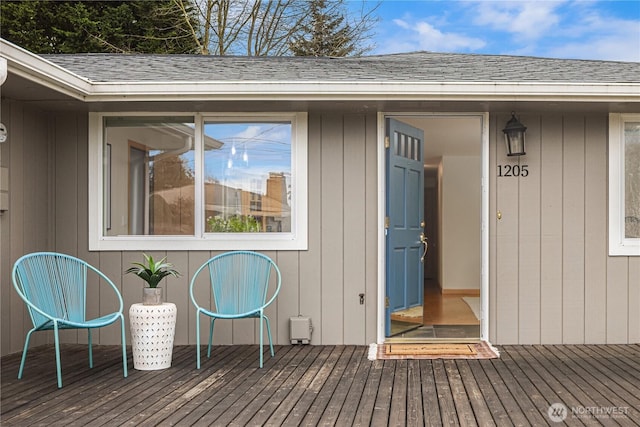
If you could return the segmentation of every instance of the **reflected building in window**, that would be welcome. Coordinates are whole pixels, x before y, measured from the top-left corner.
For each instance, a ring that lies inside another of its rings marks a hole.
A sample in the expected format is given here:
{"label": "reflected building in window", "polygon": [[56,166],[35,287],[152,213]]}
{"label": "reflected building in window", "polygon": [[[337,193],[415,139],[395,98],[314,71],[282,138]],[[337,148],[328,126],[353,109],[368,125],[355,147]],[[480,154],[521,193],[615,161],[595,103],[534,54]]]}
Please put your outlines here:
{"label": "reflected building in window", "polygon": [[[287,178],[284,173],[270,172],[265,184],[261,183],[252,187],[266,188],[266,194],[257,189],[249,191],[222,184],[218,182],[210,182],[205,184],[205,216],[207,224],[206,232],[215,232],[231,231],[242,232],[289,232],[291,228],[291,207],[289,201]],[[238,224],[257,225],[257,227],[247,229],[240,227],[236,228],[229,222],[234,222]]]}

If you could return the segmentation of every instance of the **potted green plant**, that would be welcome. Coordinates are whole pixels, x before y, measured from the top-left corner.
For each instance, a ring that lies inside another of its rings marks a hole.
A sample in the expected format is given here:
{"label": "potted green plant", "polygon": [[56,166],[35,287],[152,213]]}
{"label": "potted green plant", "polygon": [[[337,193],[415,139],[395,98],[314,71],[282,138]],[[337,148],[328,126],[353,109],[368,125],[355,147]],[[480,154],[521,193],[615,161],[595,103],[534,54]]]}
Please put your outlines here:
{"label": "potted green plant", "polygon": [[158,285],[164,277],[171,275],[178,278],[181,274],[176,270],[172,264],[167,262],[165,257],[156,262],[151,255],[143,254],[144,258],[144,263],[134,262],[132,264],[133,266],[126,270],[127,274],[131,273],[135,274],[146,282],[148,286],[143,287],[143,304],[148,305],[157,305],[162,304],[163,300],[162,289]]}

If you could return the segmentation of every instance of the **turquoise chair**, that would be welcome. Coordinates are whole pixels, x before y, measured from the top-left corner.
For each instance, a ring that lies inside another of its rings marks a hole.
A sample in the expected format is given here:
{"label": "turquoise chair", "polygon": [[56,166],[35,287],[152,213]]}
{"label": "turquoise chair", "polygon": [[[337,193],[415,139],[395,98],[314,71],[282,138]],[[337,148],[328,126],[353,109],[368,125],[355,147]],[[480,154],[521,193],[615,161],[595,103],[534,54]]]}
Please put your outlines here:
{"label": "turquoise chair", "polygon": [[[21,362],[17,379],[22,378],[27,352],[31,336],[35,331],[53,330],[54,334],[58,388],[62,388],[59,335],[59,329],[88,329],[89,367],[93,367],[91,330],[109,325],[120,319],[121,325],[124,378],[127,377],[127,360],[122,298],[114,283],[101,272],[84,261],[68,255],[51,252],[39,252],[26,255],[17,260],[13,267],[12,278],[15,289],[26,304],[34,327],[27,333]],[[93,271],[113,289],[119,301],[118,311],[93,319],[86,319],[86,299],[87,275],[88,271]]]}
{"label": "turquoise chair", "polygon": [[[232,251],[213,257],[203,264],[195,273],[190,283],[190,298],[196,309],[197,368],[200,369],[200,320],[201,314],[211,317],[207,357],[211,356],[214,323],[216,319],[260,318],[260,348],[259,367],[263,368],[263,318],[266,325],[271,355],[275,355],[273,346],[269,320],[264,313],[265,308],[274,301],[279,292],[281,285],[281,274],[276,264],[268,257],[259,253],[247,251]],[[210,285],[215,309],[209,308],[209,298],[205,307],[196,300],[196,295],[201,295],[193,290],[199,285]],[[275,272],[275,290],[267,302],[270,277]],[[208,274],[208,280],[197,281],[199,274],[205,270]]]}

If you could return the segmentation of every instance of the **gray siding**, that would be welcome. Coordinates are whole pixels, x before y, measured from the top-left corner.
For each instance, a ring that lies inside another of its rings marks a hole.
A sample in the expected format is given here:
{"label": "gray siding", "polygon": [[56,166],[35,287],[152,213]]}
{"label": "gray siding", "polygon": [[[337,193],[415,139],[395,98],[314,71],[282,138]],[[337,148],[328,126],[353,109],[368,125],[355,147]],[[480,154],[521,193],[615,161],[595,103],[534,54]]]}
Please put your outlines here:
{"label": "gray siding", "polygon": [[[2,165],[9,168],[9,210],[0,217],[0,234],[2,238],[2,255],[0,263],[1,284],[0,295],[2,314],[2,354],[21,349],[24,342],[24,335],[28,328],[24,325],[30,325],[30,319],[23,303],[13,289],[10,277],[13,263],[22,254],[42,248],[49,249],[53,241],[51,217],[49,214],[52,210],[52,169],[50,160],[51,152],[49,132],[51,123],[48,114],[36,108],[9,101],[2,100],[2,120],[8,131],[8,140],[0,146]],[[38,336],[33,338],[33,345],[47,343],[47,336]]]}
{"label": "gray siding", "polygon": [[[278,264],[283,276],[283,286],[276,302],[268,310],[275,341],[280,344],[289,343],[288,318],[301,314],[312,318],[314,328],[312,344],[367,344],[375,341],[377,273],[377,237],[376,113],[365,115],[313,114],[309,116],[309,251],[266,251]],[[140,252],[88,252],[87,163],[87,144],[88,124],[86,114],[62,113],[43,121],[46,114],[14,105],[11,110],[10,142],[3,145],[2,160],[11,149],[11,210],[1,219],[3,243],[10,240],[9,257],[2,256],[2,297],[3,327],[12,334],[3,334],[2,354],[20,351],[25,334],[31,325],[22,303],[12,289],[10,271],[13,262],[24,253],[39,250],[54,250],[79,256],[99,268],[113,280],[120,289],[125,303],[125,318],[131,304],[140,301],[142,283],[135,276],[122,274],[132,261],[141,259]],[[165,288],[166,299],[178,306],[176,344],[195,344],[195,312],[188,296],[188,284],[193,272],[215,252],[190,251],[152,253],[168,257],[183,274],[180,278],[169,278]],[[216,329],[216,344],[256,343],[258,330],[255,320],[222,321]],[[96,314],[114,306],[114,296],[106,289],[90,298],[89,313]],[[113,325],[94,334],[95,343],[114,344],[119,342],[119,326]],[[64,340],[70,342],[86,342],[85,332],[65,331]],[[37,343],[51,341],[52,337],[40,332]],[[359,303],[359,293],[365,293],[365,306]],[[8,107],[3,109],[3,118],[8,116]]]}
{"label": "gray siding", "polygon": [[[609,257],[607,245],[607,150],[608,114],[582,114],[546,115],[524,114],[520,119],[527,127],[527,155],[518,160],[506,157],[501,128],[508,119],[508,115],[492,115],[490,129],[490,335],[492,342],[503,344],[604,343],[640,342],[640,257]],[[529,166],[530,174],[525,178],[496,177],[497,165],[518,164]],[[502,212],[502,219],[497,219],[497,211]]]}
{"label": "gray siding", "polygon": [[[640,342],[640,257],[607,257],[607,115],[547,115],[525,114],[520,118],[527,126],[527,157],[506,160],[501,129],[509,116],[492,114],[490,126],[490,340],[495,343],[615,343]],[[368,344],[376,340],[377,292],[377,127],[375,114],[310,113],[309,118],[309,251],[268,251],[280,267],[284,278],[281,294],[269,311],[276,343],[288,343],[288,318],[300,314],[313,318],[313,344]],[[39,250],[54,250],[80,256],[105,272],[121,288],[126,308],[141,299],[140,279],[122,274],[132,261],[141,258],[138,252],[88,252],[87,117],[85,113],[61,113],[54,115],[17,103],[2,101],[2,119],[9,129],[9,141],[0,147],[0,163],[10,167],[10,210],[0,217],[1,255],[2,355],[20,350],[31,320],[11,286],[10,273],[13,262],[24,253]],[[167,281],[165,298],[178,306],[176,344],[195,344],[194,310],[188,298],[188,282],[193,272],[215,252],[170,252],[155,254],[168,257],[184,275]],[[257,326],[252,319],[221,323],[215,343],[224,344],[256,342]],[[526,178],[496,178],[497,165],[517,162],[529,164],[530,175]],[[97,315],[115,302],[109,292],[95,293],[89,311]],[[97,344],[116,344],[119,339],[117,325],[96,333]],[[84,332],[65,331],[66,342],[87,342]],[[33,344],[52,340],[43,333]],[[365,294],[365,305],[358,303],[360,293]],[[502,211],[502,220],[496,218],[496,211]]]}

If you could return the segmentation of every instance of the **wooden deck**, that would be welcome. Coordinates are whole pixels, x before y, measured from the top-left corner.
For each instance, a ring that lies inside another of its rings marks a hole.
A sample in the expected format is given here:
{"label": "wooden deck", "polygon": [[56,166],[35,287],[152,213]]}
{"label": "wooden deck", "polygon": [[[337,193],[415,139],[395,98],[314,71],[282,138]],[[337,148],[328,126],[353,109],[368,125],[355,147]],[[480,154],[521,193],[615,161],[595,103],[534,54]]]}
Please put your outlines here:
{"label": "wooden deck", "polygon": [[202,370],[195,370],[195,346],[179,346],[175,348],[172,368],[161,371],[137,371],[130,365],[129,378],[123,378],[119,349],[115,347],[95,347],[93,370],[88,369],[86,346],[63,346],[62,359],[64,388],[56,388],[54,354],[51,345],[30,350],[23,380],[16,380],[19,354],[2,357],[0,425],[5,426],[41,426],[266,425],[370,425],[374,426],[455,425],[469,426],[512,425],[555,425],[548,414],[551,404],[562,404],[568,410],[567,425],[640,425],[640,345],[500,346],[501,358],[489,360],[367,360],[368,346],[278,346],[275,358],[265,357],[265,368],[258,369],[257,346],[218,346],[209,360],[204,357]]}

